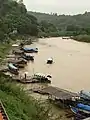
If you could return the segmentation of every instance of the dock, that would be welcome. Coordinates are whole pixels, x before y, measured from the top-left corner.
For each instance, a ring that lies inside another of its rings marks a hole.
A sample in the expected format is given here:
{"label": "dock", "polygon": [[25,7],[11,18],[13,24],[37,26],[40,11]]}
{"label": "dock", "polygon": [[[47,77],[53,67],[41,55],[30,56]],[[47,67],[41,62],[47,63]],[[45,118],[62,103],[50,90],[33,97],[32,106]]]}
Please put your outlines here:
{"label": "dock", "polygon": [[44,82],[34,78],[31,76],[27,76],[26,80],[25,77],[14,76],[13,75],[12,80],[25,84],[36,83],[44,83]]}
{"label": "dock", "polygon": [[71,92],[66,90],[55,87],[50,86],[45,88],[40,89],[40,88],[32,90],[37,93],[39,93],[45,95],[49,95],[49,98],[51,98],[59,100],[72,100],[74,98],[75,99],[79,98],[78,94],[76,93]]}

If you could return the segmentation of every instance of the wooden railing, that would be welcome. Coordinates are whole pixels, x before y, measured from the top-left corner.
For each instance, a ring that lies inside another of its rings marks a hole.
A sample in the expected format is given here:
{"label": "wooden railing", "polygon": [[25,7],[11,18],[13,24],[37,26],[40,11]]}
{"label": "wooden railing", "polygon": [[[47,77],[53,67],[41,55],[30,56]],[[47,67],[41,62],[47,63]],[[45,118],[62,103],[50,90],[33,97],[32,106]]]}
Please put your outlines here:
{"label": "wooden railing", "polygon": [[1,101],[0,102],[0,120],[10,120],[8,116],[4,107]]}

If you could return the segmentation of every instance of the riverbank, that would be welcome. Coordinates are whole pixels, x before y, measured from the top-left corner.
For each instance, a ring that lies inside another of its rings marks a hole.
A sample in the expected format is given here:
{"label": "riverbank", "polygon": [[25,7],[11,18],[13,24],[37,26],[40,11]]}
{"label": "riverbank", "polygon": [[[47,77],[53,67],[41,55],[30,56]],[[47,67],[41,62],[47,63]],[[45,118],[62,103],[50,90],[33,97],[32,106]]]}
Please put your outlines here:
{"label": "riverbank", "polygon": [[77,35],[79,36],[74,36],[70,38],[73,39],[77,41],[82,42],[90,43],[90,35]]}
{"label": "riverbank", "polygon": [[43,107],[40,103],[40,101],[35,100],[33,97],[29,96],[19,87],[17,85],[14,81],[13,83],[11,79],[8,75],[8,77],[1,73],[0,74],[0,100],[2,101],[5,108],[10,119],[11,120],[18,120],[16,119],[23,120],[21,119],[26,120],[42,120],[42,117],[45,120],[49,119],[48,113],[46,113],[48,110],[48,105],[45,110],[45,106]]}
{"label": "riverbank", "polygon": [[[20,88],[17,88],[17,85],[15,82],[8,81],[6,77],[4,76],[1,78],[6,81],[3,81],[4,84],[3,85],[1,84],[3,89],[1,89],[0,88],[1,92],[2,97],[1,95],[2,102],[4,98],[5,100],[5,96],[7,98],[4,104],[5,107],[7,112],[8,112],[8,114],[10,117],[11,119],[13,115],[14,120],[16,116],[14,115],[17,114],[19,114],[19,118],[20,120],[20,115],[24,114],[22,110],[20,109],[24,109],[24,107],[29,110],[30,109],[32,110],[33,109],[36,109],[33,111],[35,112],[38,110],[41,114],[40,117],[43,115],[44,117],[44,113],[41,113],[42,112],[39,110],[43,109],[41,106],[45,104],[46,103],[48,107],[47,107],[46,111],[49,111],[50,109],[50,114],[48,115],[52,115],[51,114],[55,116],[52,116],[54,120],[55,117],[56,119],[59,118],[62,120],[71,120],[65,117],[67,116],[65,115],[66,113],[64,110],[57,107],[54,107],[53,104],[52,104],[48,101],[44,99],[44,103],[40,104],[40,101],[42,101],[42,99],[37,100],[35,95],[34,93],[30,94],[32,93],[27,94],[22,90],[20,89],[22,88],[20,84],[20,86],[18,86]],[[26,102],[26,100],[24,96],[23,98],[23,94],[28,97],[29,94],[30,98],[27,98],[31,100],[26,104],[24,104],[22,103],[22,99],[25,99]],[[27,115],[28,114],[30,116],[32,116],[31,114],[28,113],[30,112],[27,113],[27,110],[26,110],[25,114],[25,118],[23,117],[24,120],[26,120],[30,120]],[[50,120],[52,119],[48,117],[51,117],[47,115],[49,114],[46,115],[45,113],[46,118],[45,116],[45,120],[49,119]],[[27,105],[29,104],[34,104],[34,106],[33,106],[34,108],[32,108],[31,107],[31,106],[28,108]],[[15,114],[11,111],[13,111],[12,107],[10,106],[14,106],[15,108]],[[22,94],[22,97],[21,95],[18,101],[18,95],[21,94]],[[38,108],[36,108],[34,107],[36,107],[36,103],[38,106]],[[18,102],[16,104],[16,100],[17,98]],[[18,107],[19,110],[17,110],[17,105]],[[35,120],[39,120],[37,119],[36,119],[34,117]],[[37,115],[35,114],[33,115],[35,116]],[[36,43],[32,45],[34,45],[37,43],[35,42]],[[7,93],[10,92],[10,94]],[[40,98],[42,98],[41,95]],[[12,104],[12,105],[10,104],[11,102]],[[41,108],[39,109],[39,106]],[[51,112],[52,110],[53,112],[53,113]],[[27,119],[26,119],[26,115],[27,117]],[[9,101],[10,98],[10,103]],[[32,117],[32,119],[34,118]],[[42,118],[39,119],[40,120]],[[28,64],[29,66],[29,63]],[[30,86],[29,87],[30,89]],[[27,90],[27,87],[26,88]],[[22,93],[23,92],[25,93]],[[12,94],[13,93],[15,94]],[[30,102],[32,103],[29,103]],[[11,113],[13,114],[10,114]]]}

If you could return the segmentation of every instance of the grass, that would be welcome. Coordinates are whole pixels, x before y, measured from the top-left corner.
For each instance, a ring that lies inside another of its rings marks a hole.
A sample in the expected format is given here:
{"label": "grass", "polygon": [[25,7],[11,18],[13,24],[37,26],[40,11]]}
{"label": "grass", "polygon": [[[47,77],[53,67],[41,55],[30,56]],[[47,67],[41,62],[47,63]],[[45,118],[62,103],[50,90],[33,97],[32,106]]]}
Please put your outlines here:
{"label": "grass", "polygon": [[10,50],[11,48],[11,44],[4,43],[0,43],[0,65],[3,61],[3,60]]}
{"label": "grass", "polygon": [[47,120],[49,119],[47,110],[49,109],[45,109],[45,106],[43,106],[38,102],[40,101],[38,101],[33,98],[29,96],[18,86],[17,86],[15,82],[12,82],[11,78],[8,75],[8,77],[1,73],[0,74],[0,98],[3,103],[3,104],[10,119],[11,120],[40,120],[44,119],[42,120]]}

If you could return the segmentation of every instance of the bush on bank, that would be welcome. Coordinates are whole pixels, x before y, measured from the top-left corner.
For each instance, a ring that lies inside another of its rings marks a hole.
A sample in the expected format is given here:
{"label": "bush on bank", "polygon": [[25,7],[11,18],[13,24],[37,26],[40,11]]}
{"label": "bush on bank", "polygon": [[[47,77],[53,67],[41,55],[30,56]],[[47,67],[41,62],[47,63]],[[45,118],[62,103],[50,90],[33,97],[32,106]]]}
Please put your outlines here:
{"label": "bush on bank", "polygon": [[85,42],[90,43],[90,35],[80,35],[72,37],[74,40],[81,42]]}

